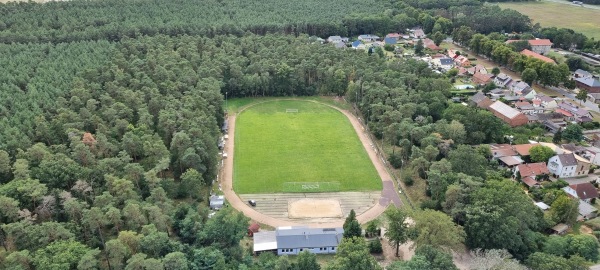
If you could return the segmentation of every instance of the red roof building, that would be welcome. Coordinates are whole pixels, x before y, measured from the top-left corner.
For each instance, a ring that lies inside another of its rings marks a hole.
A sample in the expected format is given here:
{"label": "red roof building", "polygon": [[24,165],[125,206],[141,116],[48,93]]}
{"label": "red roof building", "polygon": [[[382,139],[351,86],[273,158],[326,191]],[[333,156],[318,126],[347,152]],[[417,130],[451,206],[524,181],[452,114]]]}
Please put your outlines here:
{"label": "red roof building", "polygon": [[533,57],[540,60],[545,61],[543,62],[554,63],[555,65],[555,61],[550,58],[547,57],[535,52],[525,49],[521,52],[521,54],[529,57]]}
{"label": "red roof building", "polygon": [[488,74],[484,74],[479,72],[475,72],[472,78],[473,82],[479,85],[485,85],[489,84],[492,80],[492,75]]}
{"label": "red roof building", "polygon": [[550,174],[549,170],[544,162],[538,163],[523,164],[516,166],[515,174],[520,173],[521,181],[530,187],[537,186],[539,185],[538,180],[539,176],[546,176]]}
{"label": "red roof building", "polygon": [[513,127],[519,126],[527,124],[529,120],[524,114],[500,101],[496,101],[487,108],[494,114],[494,115]]}

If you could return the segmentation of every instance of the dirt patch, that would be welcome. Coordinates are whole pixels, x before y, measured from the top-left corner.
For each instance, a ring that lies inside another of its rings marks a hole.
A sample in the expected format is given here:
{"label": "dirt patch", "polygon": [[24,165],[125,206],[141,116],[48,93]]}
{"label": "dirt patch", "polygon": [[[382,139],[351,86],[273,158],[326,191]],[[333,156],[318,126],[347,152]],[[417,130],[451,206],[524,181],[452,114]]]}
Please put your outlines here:
{"label": "dirt patch", "polygon": [[343,217],[342,211],[339,200],[331,199],[300,199],[298,200],[290,201],[288,205],[288,214],[289,218],[339,218]]}
{"label": "dirt patch", "polygon": [[589,227],[585,225],[582,225],[580,228],[580,233],[585,234],[593,234],[593,230]]}

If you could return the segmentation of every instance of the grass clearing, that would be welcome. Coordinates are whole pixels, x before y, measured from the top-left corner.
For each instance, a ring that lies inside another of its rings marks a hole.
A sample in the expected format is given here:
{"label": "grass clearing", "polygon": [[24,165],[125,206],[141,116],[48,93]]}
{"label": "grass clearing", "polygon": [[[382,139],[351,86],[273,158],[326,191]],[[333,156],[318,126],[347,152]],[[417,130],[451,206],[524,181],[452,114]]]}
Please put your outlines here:
{"label": "grass clearing", "polygon": [[548,27],[569,28],[582,33],[589,37],[600,38],[600,18],[598,10],[585,8],[574,5],[563,4],[550,2],[536,2],[511,2],[497,3],[502,8],[508,8],[516,10],[528,16],[532,19],[534,24],[539,23],[544,27]]}
{"label": "grass clearing", "polygon": [[[321,104],[298,100],[275,100],[252,106],[238,115],[235,130],[234,189],[238,194],[259,193],[273,193],[284,192],[284,183],[295,182],[339,182],[339,191],[364,191],[381,190],[382,183],[367,153],[348,119],[339,111]],[[286,109],[298,109],[298,113],[286,113]]]}

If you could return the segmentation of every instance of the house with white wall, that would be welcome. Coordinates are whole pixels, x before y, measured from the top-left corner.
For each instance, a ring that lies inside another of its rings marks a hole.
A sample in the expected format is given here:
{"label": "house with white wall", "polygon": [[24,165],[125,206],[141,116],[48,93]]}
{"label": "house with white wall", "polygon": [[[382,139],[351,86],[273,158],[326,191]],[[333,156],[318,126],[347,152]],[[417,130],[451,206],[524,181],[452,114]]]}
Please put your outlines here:
{"label": "house with white wall", "polygon": [[343,236],[344,228],[312,228],[302,226],[298,227],[279,227],[274,231],[268,231],[258,232],[254,234],[254,253],[269,252],[275,252],[279,255],[297,255],[301,252],[306,251],[316,254],[335,254]]}
{"label": "house with white wall", "polygon": [[548,169],[551,174],[558,178],[566,178],[573,177],[577,176],[577,166],[578,164],[574,154],[571,153],[567,154],[559,154],[554,156],[549,159],[548,164]]}

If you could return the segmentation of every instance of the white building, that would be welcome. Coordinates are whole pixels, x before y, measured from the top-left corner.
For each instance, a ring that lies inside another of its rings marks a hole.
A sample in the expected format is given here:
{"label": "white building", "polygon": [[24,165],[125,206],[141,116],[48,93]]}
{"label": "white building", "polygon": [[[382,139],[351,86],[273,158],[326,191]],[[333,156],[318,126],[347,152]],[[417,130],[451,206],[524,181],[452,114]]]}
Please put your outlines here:
{"label": "white building", "polygon": [[301,252],[306,251],[316,254],[336,254],[337,248],[343,237],[343,228],[320,228],[298,227],[279,227],[274,231],[268,231],[258,232],[254,234],[254,253],[269,252],[277,251],[277,255],[297,255]]}
{"label": "white building", "polygon": [[558,178],[566,178],[573,177],[577,176],[576,169],[577,171],[577,160],[572,152],[571,154],[562,154],[556,155],[550,158],[548,162],[548,168],[551,174]]}

